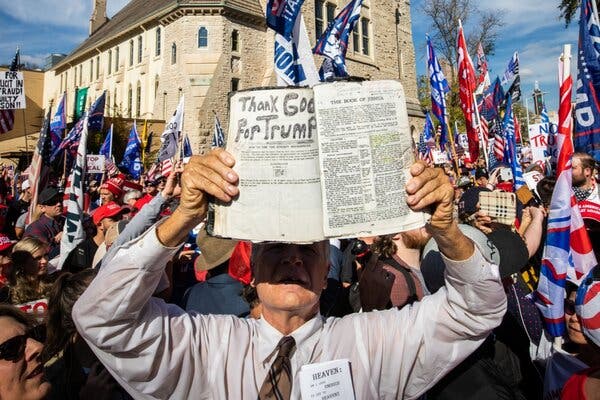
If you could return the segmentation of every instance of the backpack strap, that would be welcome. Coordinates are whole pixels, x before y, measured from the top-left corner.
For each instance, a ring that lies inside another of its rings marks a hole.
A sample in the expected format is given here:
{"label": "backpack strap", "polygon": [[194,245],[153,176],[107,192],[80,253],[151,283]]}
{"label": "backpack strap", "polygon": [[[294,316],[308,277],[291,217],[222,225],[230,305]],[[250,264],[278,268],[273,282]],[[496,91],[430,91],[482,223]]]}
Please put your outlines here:
{"label": "backpack strap", "polygon": [[402,273],[407,283],[409,293],[406,304],[411,304],[418,300],[416,285],[412,275],[410,269],[402,265],[392,257],[384,259],[380,260],[389,265],[395,269]]}

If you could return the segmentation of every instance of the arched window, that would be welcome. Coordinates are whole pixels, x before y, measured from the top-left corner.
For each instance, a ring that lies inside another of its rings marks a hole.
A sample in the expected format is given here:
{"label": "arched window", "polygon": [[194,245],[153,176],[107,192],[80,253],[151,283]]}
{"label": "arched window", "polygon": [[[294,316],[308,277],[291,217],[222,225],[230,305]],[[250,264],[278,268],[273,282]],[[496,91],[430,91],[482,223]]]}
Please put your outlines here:
{"label": "arched window", "polygon": [[161,29],[159,26],[156,30],[156,35],[155,52],[155,56],[160,56],[161,52]]}
{"label": "arched window", "polygon": [[137,82],[136,93],[136,117],[139,118],[141,113],[141,85],[140,81]]}
{"label": "arched window", "polygon": [[115,50],[115,72],[118,72],[119,66],[119,47],[117,46]]}
{"label": "arched window", "polygon": [[231,36],[232,51],[237,52],[239,51],[239,33],[237,30],[233,30]]}
{"label": "arched window", "polygon": [[131,118],[133,114],[132,109],[133,105],[133,101],[132,97],[133,95],[132,90],[132,86],[133,85],[129,84],[128,91],[128,117]]}
{"label": "arched window", "polygon": [[208,30],[204,27],[203,26],[199,28],[198,33],[198,47],[201,48],[206,48],[208,45]]}
{"label": "arched window", "polygon": [[98,55],[96,58],[96,71],[95,76],[96,74],[96,79],[99,79],[100,62],[100,58]]}
{"label": "arched window", "polygon": [[112,50],[109,50],[108,53],[107,71],[107,74],[111,74],[112,68]]}
{"label": "arched window", "polygon": [[175,64],[177,61],[177,47],[175,43],[173,43],[171,47],[171,64]]}
{"label": "arched window", "polygon": [[139,37],[138,35],[138,58],[137,62],[140,63],[142,62],[143,50],[143,42],[141,34]]}
{"label": "arched window", "polygon": [[131,40],[129,42],[129,66],[132,66],[134,62],[134,42],[135,41]]}

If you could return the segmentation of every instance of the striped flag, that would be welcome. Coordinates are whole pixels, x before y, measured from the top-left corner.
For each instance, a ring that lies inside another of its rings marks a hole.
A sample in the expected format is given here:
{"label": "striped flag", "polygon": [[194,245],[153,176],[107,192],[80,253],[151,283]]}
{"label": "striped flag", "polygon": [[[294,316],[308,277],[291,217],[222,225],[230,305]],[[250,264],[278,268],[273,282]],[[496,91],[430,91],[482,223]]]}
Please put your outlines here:
{"label": "striped flag", "polygon": [[489,152],[489,126],[487,120],[482,116],[480,116],[480,126],[482,138],[482,145],[486,152]]}
{"label": "striped flag", "polygon": [[484,90],[491,85],[491,82],[488,70],[488,65],[484,50],[481,42],[479,42],[477,50],[477,68],[479,75],[477,81],[477,88],[475,92],[478,96],[479,95],[483,94]]}
{"label": "striped flag", "polygon": [[215,114],[215,121],[213,138],[211,147],[214,148],[219,147],[224,148],[225,146],[225,138],[224,133],[219,120],[218,116]]}
{"label": "striped flag", "polygon": [[504,85],[511,81],[515,76],[519,75],[519,63],[518,52],[515,51],[512,57],[509,61],[506,69],[502,78],[502,84]]}
{"label": "striped flag", "polygon": [[31,185],[31,190],[32,198],[30,203],[29,212],[27,217],[27,221],[33,221],[35,210],[38,203],[38,199],[39,193],[47,186],[49,175],[49,169],[45,162],[49,149],[48,145],[50,140],[50,121],[51,111],[49,109],[40,132],[37,145],[34,152],[29,170],[29,176],[28,178]]}
{"label": "striped flag", "polygon": [[167,159],[161,162],[161,176],[166,177],[168,177],[172,171],[174,166],[172,161],[171,159]]}
{"label": "striped flag", "polygon": [[565,333],[564,314],[565,283],[567,279],[577,282],[594,267],[597,263],[574,196],[572,185],[571,159],[574,151],[571,136],[573,124],[571,110],[571,99],[573,83],[570,73],[570,46],[565,46],[565,50],[559,62],[560,101],[559,112],[559,125],[557,139],[559,153],[557,167],[557,181],[552,196],[548,219],[548,227],[538,287],[534,295],[535,301],[543,316],[547,331],[554,337],[560,337]]}
{"label": "striped flag", "polygon": [[71,251],[80,243],[85,239],[85,231],[83,226],[84,204],[84,179],[86,167],[87,144],[88,128],[88,117],[86,113],[83,119],[83,128],[79,142],[76,160],[69,177],[69,187],[65,192],[68,196],[66,211],[66,216],[60,248],[60,257],[58,269],[62,269],[64,262]]}
{"label": "striped flag", "polygon": [[[0,110],[0,134],[6,133],[10,131],[14,128],[15,112],[14,110]],[[10,67],[10,71],[17,71],[20,66],[20,49],[17,47],[15,55]]]}
{"label": "striped flag", "polygon": [[418,157],[429,165],[433,162],[432,149],[434,142],[434,130],[433,123],[430,116],[429,111],[426,114],[426,122],[423,130],[420,136],[418,146]]}
{"label": "striped flag", "polygon": [[515,191],[525,184],[525,182],[520,164],[517,159],[517,150],[515,134],[515,127],[514,114],[512,108],[512,101],[509,96],[507,103],[503,124],[505,141],[504,156],[506,162],[510,163],[514,180],[513,182]]}
{"label": "striped flag", "polygon": [[498,162],[502,162],[504,159],[504,149],[506,145],[505,140],[500,129],[495,129],[493,149],[493,153],[495,157],[495,158]]}

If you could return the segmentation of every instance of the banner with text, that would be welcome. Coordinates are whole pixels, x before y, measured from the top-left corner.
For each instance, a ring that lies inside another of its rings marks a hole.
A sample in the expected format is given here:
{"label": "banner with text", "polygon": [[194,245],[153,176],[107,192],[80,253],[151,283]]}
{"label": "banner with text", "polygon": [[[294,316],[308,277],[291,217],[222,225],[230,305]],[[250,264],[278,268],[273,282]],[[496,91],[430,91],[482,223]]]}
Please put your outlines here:
{"label": "banner with text", "polygon": [[551,163],[555,164],[557,159],[557,152],[556,139],[558,130],[558,126],[551,122],[550,123],[532,124],[529,125],[529,134],[531,153],[533,162],[538,164],[544,166],[546,160],[549,158]]}
{"label": "banner with text", "polygon": [[23,73],[14,71],[5,71],[0,73],[0,110],[22,109],[26,108]]}

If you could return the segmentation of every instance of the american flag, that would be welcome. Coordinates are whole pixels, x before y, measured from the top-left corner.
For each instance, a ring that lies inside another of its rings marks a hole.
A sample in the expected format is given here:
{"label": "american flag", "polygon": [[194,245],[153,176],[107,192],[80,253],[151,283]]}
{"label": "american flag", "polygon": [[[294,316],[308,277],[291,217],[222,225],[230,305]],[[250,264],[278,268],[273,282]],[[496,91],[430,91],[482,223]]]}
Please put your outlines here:
{"label": "american flag", "polygon": [[225,147],[225,138],[224,133],[219,120],[218,116],[215,114],[215,121],[213,138],[211,147],[214,148],[218,147],[223,148]]}
{"label": "american flag", "polygon": [[538,287],[534,294],[537,307],[541,310],[548,333],[555,337],[559,337],[565,334],[564,313],[565,284],[567,277],[574,282],[578,282],[597,264],[590,241],[577,205],[572,187],[572,178],[571,163],[574,150],[571,137],[573,124],[572,118],[571,101],[573,82],[570,72],[570,46],[567,45],[559,63],[560,98],[559,113],[559,128],[557,139],[559,153],[557,165],[557,180],[552,196],[548,218],[548,226]]}
{"label": "american flag", "polygon": [[120,171],[116,164],[115,164],[111,158],[105,158],[105,169],[108,177],[112,177],[117,175],[121,172]]}
{"label": "american flag", "polygon": [[479,75],[477,81],[477,85],[476,94],[482,94],[485,89],[491,85],[491,81],[489,76],[487,59],[486,58],[483,47],[481,42],[480,42],[477,49],[477,68]]}
{"label": "american flag", "polygon": [[31,185],[31,190],[32,198],[30,205],[27,221],[33,221],[34,212],[38,203],[38,199],[39,193],[47,186],[49,175],[49,170],[44,160],[48,159],[47,154],[49,149],[50,131],[50,126],[51,110],[49,109],[40,132],[37,145],[34,152],[29,170],[29,181]]}
{"label": "american flag", "polygon": [[156,179],[156,174],[158,167],[159,163],[154,163],[150,168],[147,173],[146,176],[146,180],[148,180],[152,181]]}
{"label": "american flag", "polygon": [[165,159],[161,164],[161,175],[164,177],[168,177],[172,171],[174,166],[172,160],[170,159]]}
{"label": "american flag", "polygon": [[600,267],[595,267],[586,277],[583,281],[578,290],[575,304],[576,314],[580,319],[583,332],[587,338],[591,338],[596,345],[600,339],[600,315],[598,312],[598,293],[600,293]]}
{"label": "american flag", "polygon": [[420,136],[419,142],[418,145],[418,153],[419,159],[423,160],[427,165],[430,165],[433,161],[432,150],[431,148],[425,140],[424,133],[422,132]]}
{"label": "american flag", "polygon": [[489,151],[489,126],[487,121],[484,116],[480,116],[480,124],[482,139],[482,145],[486,152],[487,154]]}
{"label": "american flag", "polygon": [[[0,110],[0,134],[6,133],[12,130],[14,126],[15,112],[14,110]],[[20,51],[17,47],[15,55],[10,67],[10,71],[17,71],[20,66]]]}
{"label": "american flag", "polygon": [[495,158],[498,162],[502,162],[504,160],[504,156],[505,140],[503,136],[501,131],[497,129],[494,136],[493,153]]}

